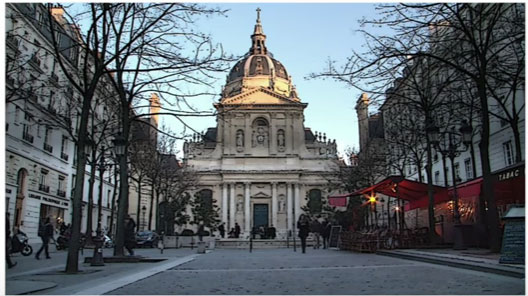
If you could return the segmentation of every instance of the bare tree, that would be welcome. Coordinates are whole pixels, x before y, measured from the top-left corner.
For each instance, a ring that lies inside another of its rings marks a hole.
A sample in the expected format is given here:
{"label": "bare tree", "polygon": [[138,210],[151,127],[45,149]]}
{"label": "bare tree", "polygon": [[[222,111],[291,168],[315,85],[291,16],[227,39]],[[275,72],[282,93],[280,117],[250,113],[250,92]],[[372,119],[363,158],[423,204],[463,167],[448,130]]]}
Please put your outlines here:
{"label": "bare tree", "polygon": [[[488,223],[490,234],[490,246],[493,251],[500,250],[500,235],[497,210],[492,186],[489,153],[490,125],[490,99],[494,98],[493,94],[497,80],[494,76],[496,61],[504,57],[513,63],[519,62],[519,58],[511,58],[511,53],[517,50],[507,50],[511,43],[521,49],[524,38],[524,4],[506,4],[438,3],[433,4],[383,4],[379,6],[380,17],[372,20],[365,20],[361,23],[366,26],[386,26],[391,28],[394,34],[386,36],[376,36],[365,29],[361,30],[369,40],[368,54],[354,53],[342,69],[338,70],[334,62],[330,62],[329,69],[325,76],[335,77],[361,89],[380,89],[388,87],[386,69],[403,70],[404,66],[403,59],[410,57],[423,57],[443,64],[446,68],[465,76],[471,81],[479,99],[480,106],[481,138],[479,149],[483,175],[483,194],[488,206]],[[517,74],[525,71],[519,66],[515,66],[512,76],[525,77]],[[516,114],[521,107],[513,105],[517,110],[509,115]],[[426,123],[432,118],[426,116]],[[496,97],[501,98],[502,94]]]}

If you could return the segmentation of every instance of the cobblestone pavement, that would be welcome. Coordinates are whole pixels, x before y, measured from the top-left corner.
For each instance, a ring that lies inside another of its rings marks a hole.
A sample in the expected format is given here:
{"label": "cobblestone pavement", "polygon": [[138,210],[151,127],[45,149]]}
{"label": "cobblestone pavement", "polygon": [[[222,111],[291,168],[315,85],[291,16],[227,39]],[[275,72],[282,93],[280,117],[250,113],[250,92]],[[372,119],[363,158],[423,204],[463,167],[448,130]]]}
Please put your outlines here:
{"label": "cobblestone pavement", "polygon": [[218,249],[198,257],[194,260],[115,290],[108,294],[191,294],[195,295],[212,294],[256,295],[261,294],[310,294],[314,295],[361,294],[393,295],[412,294],[442,295],[465,294],[473,295],[524,294],[525,288],[524,279],[520,279],[487,273],[375,255],[331,250],[318,250],[308,249],[306,254],[290,249],[258,249],[250,253],[246,250]]}

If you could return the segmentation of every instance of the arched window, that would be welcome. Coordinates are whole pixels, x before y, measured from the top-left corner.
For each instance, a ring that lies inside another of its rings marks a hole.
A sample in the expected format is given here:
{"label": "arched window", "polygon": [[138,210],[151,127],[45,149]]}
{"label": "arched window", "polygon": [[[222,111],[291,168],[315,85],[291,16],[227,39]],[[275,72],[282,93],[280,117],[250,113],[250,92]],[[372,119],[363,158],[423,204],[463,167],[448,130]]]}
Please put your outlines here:
{"label": "arched window", "polygon": [[322,210],[322,195],[321,190],[317,189],[313,189],[309,191],[308,199],[308,206],[309,212],[313,214],[316,213],[320,213]]}
{"label": "arched window", "polygon": [[211,210],[213,206],[212,195],[212,190],[206,189],[204,189],[199,192],[200,199],[202,204],[206,209]]}
{"label": "arched window", "polygon": [[254,127],[267,127],[268,125],[268,123],[266,119],[260,117],[256,119],[255,120],[253,124]]}

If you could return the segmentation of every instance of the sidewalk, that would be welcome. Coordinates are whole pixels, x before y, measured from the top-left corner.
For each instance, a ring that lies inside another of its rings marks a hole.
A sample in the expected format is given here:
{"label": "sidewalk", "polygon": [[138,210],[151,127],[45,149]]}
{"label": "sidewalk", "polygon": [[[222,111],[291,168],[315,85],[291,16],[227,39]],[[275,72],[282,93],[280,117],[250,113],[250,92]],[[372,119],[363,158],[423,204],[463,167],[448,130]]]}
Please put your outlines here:
{"label": "sidewalk", "polygon": [[464,250],[442,249],[408,249],[386,250],[378,250],[376,253],[380,255],[390,256],[419,261],[456,267],[504,275],[519,278],[525,278],[525,265],[511,264],[499,264],[500,254],[490,252],[486,249],[470,249]]}
{"label": "sidewalk", "polygon": [[[84,258],[93,256],[93,249],[84,249],[84,254],[79,256],[79,273],[71,275],[63,272],[65,267],[67,252],[63,251],[50,252],[51,259],[43,259],[46,257],[41,255],[41,260],[36,260],[33,254],[27,257],[19,255],[12,257],[18,263],[13,269],[6,269],[6,295],[33,294],[72,295],[98,295],[106,293],[123,286],[190,261],[198,256],[196,247],[192,250],[187,248],[181,249],[166,249],[162,255],[159,249],[147,249],[135,249],[136,255],[152,258],[165,260],[157,262],[133,263],[107,263],[103,266],[92,266],[88,263],[84,263]],[[113,249],[104,249],[104,257],[112,257]]]}

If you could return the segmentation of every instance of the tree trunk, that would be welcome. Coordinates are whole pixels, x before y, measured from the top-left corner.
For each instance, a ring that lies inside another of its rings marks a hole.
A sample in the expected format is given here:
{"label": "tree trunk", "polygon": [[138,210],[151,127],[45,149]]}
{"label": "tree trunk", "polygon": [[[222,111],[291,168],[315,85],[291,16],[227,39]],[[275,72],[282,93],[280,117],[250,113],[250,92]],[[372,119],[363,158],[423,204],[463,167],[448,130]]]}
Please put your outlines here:
{"label": "tree trunk", "polygon": [[148,226],[149,230],[152,230],[152,225],[153,211],[154,193],[154,184],[152,184],[151,189],[150,207],[149,210],[149,217]]}
{"label": "tree trunk", "polygon": [[[100,177],[99,190],[98,203],[97,222],[97,231],[102,231],[102,209],[103,195],[104,175],[104,166],[101,166],[99,169],[100,174],[99,179]],[[99,233],[96,234],[99,235]]]}
{"label": "tree trunk", "polygon": [[493,252],[499,252],[500,250],[501,235],[499,227],[499,221],[494,194],[493,183],[489,158],[489,139],[490,135],[489,118],[488,104],[486,90],[486,84],[485,80],[481,78],[477,83],[477,87],[479,95],[482,110],[481,115],[482,126],[481,129],[481,140],[479,144],[482,172],[483,183],[482,184],[482,190],[487,209],[487,219],[489,235],[490,249]]}
{"label": "tree trunk", "polygon": [[521,138],[520,131],[519,133],[518,121],[519,120],[515,119],[510,123],[512,129],[514,138],[515,156],[515,163],[519,163],[522,162],[522,155]]}
{"label": "tree trunk", "polygon": [[120,94],[121,100],[122,132],[123,131],[122,137],[125,139],[125,148],[124,155],[119,156],[120,176],[120,190],[118,204],[117,229],[116,230],[116,244],[114,250],[114,256],[124,256],[125,223],[125,219],[128,214],[129,207],[128,198],[128,192],[129,188],[128,181],[128,163],[127,163],[130,122],[129,104],[124,94]]}
{"label": "tree trunk", "polygon": [[136,211],[137,219],[137,223],[138,231],[141,224],[141,219],[140,215],[141,207],[141,189],[142,191],[141,185],[142,181],[142,177],[139,177],[137,181],[138,183],[138,192],[137,207]]}
{"label": "tree trunk", "polygon": [[443,153],[442,155],[442,165],[444,181],[444,186],[447,187],[449,186],[448,172],[447,171],[446,157]]}
{"label": "tree trunk", "polygon": [[96,150],[94,145],[94,149],[92,151],[92,162],[90,174],[88,193],[87,215],[86,228],[86,245],[92,246],[93,244],[92,235],[93,237],[93,212],[94,208],[93,199],[94,188],[96,172],[95,160],[96,156]]}
{"label": "tree trunk", "polygon": [[160,227],[159,222],[159,211],[158,207],[159,203],[159,198],[160,194],[157,190],[156,195],[156,201],[155,205],[156,209],[156,229],[157,231]]}
{"label": "tree trunk", "polygon": [[110,219],[109,234],[113,237],[115,238],[113,225],[114,225],[115,208],[117,195],[117,188],[118,172],[117,167],[115,167],[114,174],[114,189],[112,197],[111,212]]}
{"label": "tree trunk", "polygon": [[471,143],[470,148],[471,162],[472,168],[473,178],[475,178],[477,177],[476,164],[476,159],[474,145],[475,144]]}
{"label": "tree trunk", "polygon": [[[434,196],[433,180],[432,167],[432,157],[431,144],[428,137],[426,137],[427,153],[427,164],[426,168],[427,178],[427,188],[429,201],[428,206],[428,216],[429,234],[430,242],[433,244],[438,242],[438,237],[435,230],[435,224],[434,203],[435,205]],[[430,122],[430,118],[426,118],[426,122]]]}
{"label": "tree trunk", "polygon": [[65,272],[68,274],[74,274],[78,272],[78,267],[79,255],[82,212],[82,201],[84,182],[86,160],[85,147],[85,140],[87,136],[87,132],[88,118],[90,110],[90,104],[93,93],[89,93],[84,95],[83,105],[81,110],[81,114],[77,146],[77,161],[76,176],[74,188],[74,193],[72,201],[72,228],[66,263]]}

